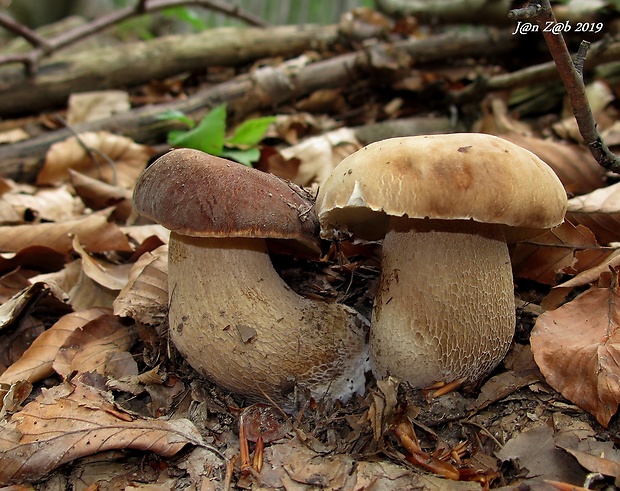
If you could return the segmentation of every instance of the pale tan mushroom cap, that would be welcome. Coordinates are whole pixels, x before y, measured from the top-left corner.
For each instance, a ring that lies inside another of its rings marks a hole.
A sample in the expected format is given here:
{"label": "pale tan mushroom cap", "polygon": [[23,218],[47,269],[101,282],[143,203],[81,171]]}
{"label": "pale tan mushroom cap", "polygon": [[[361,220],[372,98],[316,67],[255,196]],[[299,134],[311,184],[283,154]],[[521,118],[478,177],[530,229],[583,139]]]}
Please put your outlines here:
{"label": "pale tan mushroom cap", "polygon": [[136,211],[181,235],[197,237],[248,237],[272,239],[294,239],[312,249],[318,249],[318,221],[313,209],[313,201],[302,189],[275,176],[194,149],[176,149],[165,154],[143,172],[134,189],[133,200]]}
{"label": "pale tan mushroom cap", "polygon": [[501,138],[484,134],[458,133],[454,134],[415,136],[389,139],[370,144],[344,159],[335,169],[319,190],[316,206],[324,238],[332,238],[343,232],[367,240],[378,240],[384,236],[388,225],[388,216],[407,216],[411,218],[430,218],[452,220],[470,220],[503,225],[507,241],[516,241],[536,236],[562,223],[567,207],[566,193],[559,179],[551,168],[531,152]]}

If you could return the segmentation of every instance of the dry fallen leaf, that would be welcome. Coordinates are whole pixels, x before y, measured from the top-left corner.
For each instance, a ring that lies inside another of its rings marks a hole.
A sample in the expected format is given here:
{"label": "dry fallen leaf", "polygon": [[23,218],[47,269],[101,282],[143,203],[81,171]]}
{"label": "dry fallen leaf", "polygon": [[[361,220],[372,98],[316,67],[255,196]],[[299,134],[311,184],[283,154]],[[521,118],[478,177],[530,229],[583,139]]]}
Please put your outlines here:
{"label": "dry fallen leaf", "polygon": [[58,354],[59,350],[65,343],[68,337],[77,329],[101,315],[109,313],[109,309],[94,308],[89,310],[67,314],[57,321],[54,325],[39,336],[24,353],[21,358],[7,369],[0,377],[0,383],[11,384],[21,380],[26,380],[33,383],[48,377],[53,374],[52,365]]}
{"label": "dry fallen leaf", "polygon": [[202,445],[201,436],[191,422],[185,419],[169,420],[159,420],[140,418],[125,412],[114,405],[110,394],[76,381],[72,383],[66,382],[48,390],[44,389],[42,394],[13,416],[10,422],[0,423],[0,485],[37,480],[59,466],[75,459],[101,452],[116,449],[130,449],[154,452],[165,457],[172,457],[188,444]]}
{"label": "dry fallen leaf", "polygon": [[620,241],[620,182],[610,186],[598,189],[588,194],[573,198],[568,201],[567,217],[571,222],[584,225],[592,231],[602,245],[612,242]]}
{"label": "dry fallen leaf", "polygon": [[298,159],[302,162],[299,166],[297,176],[291,180],[301,186],[320,185],[327,179],[336,165],[345,157],[362,147],[351,128],[342,128],[317,136],[308,138],[297,144],[281,150],[281,155],[287,160]]}
{"label": "dry fallen leaf", "polygon": [[45,223],[28,225],[8,226],[0,226],[0,251],[9,252],[17,252],[29,246],[38,245],[45,246],[62,253],[69,253],[72,249],[72,236],[77,236],[84,247],[90,252],[123,251],[131,251],[132,249],[126,237],[116,225],[108,222],[106,214],[96,213],[82,218],[56,223]]}
{"label": "dry fallen leaf", "polygon": [[581,225],[574,226],[566,220],[562,225],[536,238],[519,243],[511,247],[511,259],[515,277],[531,279],[549,285],[553,285],[557,283],[559,273],[565,273],[576,274],[598,265],[614,252],[614,249],[599,246],[592,232],[587,228]]}
{"label": "dry fallen leaf", "polygon": [[72,185],[79,197],[86,206],[93,210],[101,210],[113,206],[114,208],[112,215],[113,220],[117,222],[126,222],[132,212],[132,207],[131,190],[108,184],[70,169],[69,171]]}
{"label": "dry fallen leaf", "polygon": [[134,325],[129,325],[116,315],[104,314],[88,322],[71,333],[60,348],[53,364],[53,369],[65,378],[74,372],[84,373],[89,372],[95,372],[115,378],[137,375],[138,367],[129,350],[136,341],[138,336]]}
{"label": "dry fallen leaf", "polygon": [[68,292],[68,302],[76,311],[88,309],[94,307],[99,307],[112,308],[113,303],[119,291],[115,290],[111,290],[102,286],[93,280],[86,274],[81,266],[82,260],[79,261],[80,267],[77,279]]}
{"label": "dry fallen leaf", "polygon": [[129,272],[132,266],[131,264],[114,264],[92,257],[81,245],[77,237],[73,238],[73,248],[75,252],[79,254],[82,260],[82,267],[84,274],[101,286],[111,290],[121,290],[127,284]]}
{"label": "dry fallen leaf", "polygon": [[165,244],[151,252],[144,253],[133,266],[129,274],[129,280],[114,302],[114,313],[121,316],[128,316],[139,322],[152,325],[161,323],[167,315],[168,293],[167,266],[167,255],[168,249]]}
{"label": "dry fallen leaf", "polygon": [[547,425],[543,424],[526,430],[518,434],[507,442],[502,449],[498,452],[497,457],[504,461],[512,460],[516,462],[519,468],[526,470],[521,473],[528,477],[542,476],[546,479],[551,479],[568,482],[574,484],[582,483],[585,478],[585,472],[576,465],[573,459],[555,446],[553,429]]}
{"label": "dry fallen leaf", "polygon": [[78,123],[92,121],[110,116],[116,113],[125,112],[130,109],[129,93],[119,90],[106,90],[104,91],[97,91],[74,93],[69,96],[67,120],[68,125],[72,126]]}
{"label": "dry fallen leaf", "polygon": [[572,301],[555,310],[543,313],[537,320],[531,335],[531,347],[536,361],[547,382],[565,397],[583,409],[594,415],[601,425],[606,426],[617,411],[620,399],[620,291],[615,274],[611,286],[604,288],[594,287],[579,296]]}
{"label": "dry fallen leaf", "polygon": [[[42,189],[32,194],[20,192],[4,193],[0,199],[0,222],[4,224],[19,224],[27,222],[54,221],[62,221],[75,218],[81,213],[83,206],[68,190],[66,186],[53,189]],[[18,220],[8,220],[12,212]]]}
{"label": "dry fallen leaf", "polygon": [[[37,177],[37,185],[59,185],[69,181],[69,169],[73,169],[95,178],[101,179],[105,182],[129,189],[133,188],[140,173],[144,170],[153,152],[149,147],[135,143],[132,139],[102,131],[95,133],[91,132],[78,134],[79,139],[74,136],[51,146],[47,154],[45,162]],[[92,158],[84,147],[85,146],[91,150]]]}

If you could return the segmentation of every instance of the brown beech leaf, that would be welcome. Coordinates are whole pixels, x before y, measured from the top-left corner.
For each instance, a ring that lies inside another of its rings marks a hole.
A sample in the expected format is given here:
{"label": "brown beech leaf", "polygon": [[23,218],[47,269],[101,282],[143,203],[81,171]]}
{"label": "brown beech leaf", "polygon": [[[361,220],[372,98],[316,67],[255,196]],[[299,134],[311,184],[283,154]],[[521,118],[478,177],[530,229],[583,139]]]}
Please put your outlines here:
{"label": "brown beech leaf", "polygon": [[0,276],[0,304],[3,304],[15,295],[24,289],[30,286],[28,279],[30,275],[20,268],[16,268]]}
{"label": "brown beech leaf", "polygon": [[130,449],[154,452],[165,457],[172,457],[188,444],[202,445],[201,437],[192,423],[185,419],[169,420],[156,420],[136,417],[121,410],[111,402],[111,395],[78,382],[65,383],[48,390],[44,389],[42,394],[13,416],[9,423],[1,423],[0,440],[0,485],[6,485],[22,481],[31,481],[41,478],[57,467],[75,459],[101,452],[117,449]]}
{"label": "brown beech leaf", "polygon": [[620,249],[616,249],[613,253],[608,256],[605,261],[602,262],[596,266],[585,270],[569,280],[558,285],[554,288],[572,288],[587,285],[596,281],[597,281],[601,274],[608,271],[611,268],[615,268],[620,266]]}
{"label": "brown beech leaf", "polygon": [[114,302],[114,313],[121,316],[128,316],[142,323],[151,325],[158,324],[166,317],[168,298],[167,262],[167,246],[163,245],[151,252],[144,253],[134,265],[130,271],[128,284],[123,288]]}
{"label": "brown beech leaf", "polygon": [[137,225],[125,227],[121,227],[121,230],[135,243],[141,244],[149,238],[154,236],[159,238],[162,243],[167,244],[169,239],[170,231],[158,224],[148,224],[146,225]]}
{"label": "brown beech leaf", "polygon": [[[138,144],[129,138],[102,131],[82,133],[78,135],[79,139],[74,136],[51,146],[47,154],[45,163],[37,176],[37,185],[59,185],[69,180],[69,169],[73,169],[108,183],[131,189],[153,153],[149,147]],[[85,146],[91,150],[92,158],[86,150]],[[108,158],[102,158],[102,154]]]}
{"label": "brown beech leaf", "polygon": [[558,273],[566,273],[575,274],[593,267],[602,262],[615,250],[599,246],[592,232],[587,228],[581,225],[574,226],[566,220],[562,225],[536,238],[516,244],[511,249],[511,257],[514,273],[516,277],[531,279],[549,285],[556,285]]}
{"label": "brown beech leaf", "polygon": [[[55,313],[61,312],[66,313],[70,312],[70,308],[49,288],[49,286],[41,282],[35,282],[16,294],[9,300],[0,306],[0,330],[12,325],[19,317],[30,309],[37,307],[40,312],[51,311]],[[49,308],[43,308],[45,304]]]}
{"label": "brown beech leaf", "polygon": [[72,236],[78,236],[85,249],[91,252],[122,251],[131,251],[132,249],[126,237],[116,225],[108,222],[105,214],[95,213],[83,218],[56,223],[45,223],[28,225],[6,226],[0,226],[0,251],[9,252],[17,252],[29,246],[36,245],[45,246],[65,254],[72,250]]}
{"label": "brown beech leaf", "polygon": [[[28,214],[32,216],[31,220],[62,221],[74,218],[80,214],[84,207],[81,202],[74,197],[68,190],[66,186],[62,186],[54,189],[43,189],[39,190],[34,194],[29,194],[21,192],[15,192],[5,193],[0,199],[0,219],[2,223],[9,223],[16,224],[25,222]],[[10,209],[19,220],[13,221],[7,221],[7,215]]]}
{"label": "brown beech leaf", "polygon": [[114,206],[114,211],[111,217],[118,222],[125,222],[131,214],[132,210],[131,190],[108,184],[70,169],[69,171],[72,184],[78,196],[86,206],[94,210],[101,210],[109,207]]}
{"label": "brown beech leaf", "polygon": [[92,121],[111,116],[116,113],[125,112],[131,108],[128,92],[117,90],[105,90],[103,91],[94,91],[74,93],[69,96],[67,118],[67,124],[71,126],[84,122]]}
{"label": "brown beech leaf", "polygon": [[601,425],[606,427],[618,408],[620,400],[620,291],[616,278],[609,288],[592,288],[568,303],[555,310],[543,313],[537,320],[531,335],[531,347],[536,361],[547,382],[564,396],[583,409],[594,415]]}
{"label": "brown beech leaf", "polygon": [[103,314],[76,329],[67,337],[53,363],[53,368],[56,372],[65,377],[76,371],[81,373],[94,372],[118,378],[138,374],[136,362],[128,351],[137,339],[137,331],[133,325],[129,325],[116,315]]}
{"label": "brown beech leaf", "polygon": [[67,314],[60,319],[51,327],[36,338],[20,359],[8,368],[0,377],[0,383],[11,384],[21,380],[26,380],[33,383],[48,377],[54,373],[52,365],[58,354],[59,350],[64,344],[67,338],[77,329],[94,319],[111,311],[99,307],[88,310]]}
{"label": "brown beech leaf", "polygon": [[604,188],[598,189],[587,194],[573,198],[568,201],[567,217],[571,222],[584,225],[590,229],[595,235],[601,244],[620,241],[620,183],[615,184]]}
{"label": "brown beech leaf", "polygon": [[301,162],[296,175],[292,181],[302,186],[309,186],[313,184],[322,184],[329,176],[334,168],[343,158],[362,147],[351,128],[341,128],[321,135],[308,138],[297,144],[281,150],[280,153],[284,159],[289,160],[297,159]]}
{"label": "brown beech leaf", "polygon": [[552,310],[560,306],[565,300],[568,295],[574,288],[587,285],[596,282],[603,273],[607,273],[610,269],[620,266],[620,248],[615,248],[615,250],[601,262],[587,269],[585,269],[572,278],[553,287],[541,302],[541,307],[545,310]]}
{"label": "brown beech leaf", "polygon": [[118,293],[118,290],[111,290],[101,285],[90,278],[84,271],[81,266],[82,261],[80,260],[80,266],[76,281],[71,287],[68,293],[68,303],[77,311],[95,307],[99,307],[112,308],[113,302]]}
{"label": "brown beech leaf", "polygon": [[10,180],[0,176],[0,196],[10,191],[14,188],[14,182]]}
{"label": "brown beech leaf", "polygon": [[126,284],[128,280],[128,275],[132,265],[130,264],[123,264],[117,265],[109,263],[105,261],[93,258],[81,245],[77,237],[73,238],[73,249],[79,254],[82,259],[82,267],[85,274],[91,279],[100,285],[111,290],[121,290]]}
{"label": "brown beech leaf", "polygon": [[0,255],[0,273],[10,271],[16,268],[28,269],[43,272],[47,272],[58,271],[63,267],[65,259],[63,254],[45,246],[28,246],[15,253],[4,253]]}

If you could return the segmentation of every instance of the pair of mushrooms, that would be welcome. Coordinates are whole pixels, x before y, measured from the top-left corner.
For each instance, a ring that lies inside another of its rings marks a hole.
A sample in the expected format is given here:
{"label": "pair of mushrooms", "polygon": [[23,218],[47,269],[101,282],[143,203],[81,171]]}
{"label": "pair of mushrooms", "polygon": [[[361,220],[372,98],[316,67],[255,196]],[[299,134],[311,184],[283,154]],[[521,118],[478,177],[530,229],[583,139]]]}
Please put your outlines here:
{"label": "pair of mushrooms", "polygon": [[395,138],[373,143],[344,159],[320,188],[315,207],[302,190],[275,177],[194,150],[182,149],[167,153],[144,172],[135,188],[134,201],[137,211],[171,229],[169,261],[170,332],[173,342],[194,368],[227,389],[256,399],[266,395],[287,409],[295,408],[290,389],[295,385],[314,398],[348,399],[352,394],[363,392],[368,360],[365,320],[347,306],[302,298],[291,290],[273,270],[264,240],[291,240],[311,250],[318,248],[317,229],[320,222],[323,239],[347,236],[357,240],[383,240],[380,281],[370,331],[370,367],[377,378],[392,376],[421,388],[437,381],[476,380],[490,372],[504,356],[514,335],[515,317],[512,276],[507,242],[533,237],[563,222],[567,202],[563,186],[552,170],[534,154],[498,137],[479,134],[451,134]]}

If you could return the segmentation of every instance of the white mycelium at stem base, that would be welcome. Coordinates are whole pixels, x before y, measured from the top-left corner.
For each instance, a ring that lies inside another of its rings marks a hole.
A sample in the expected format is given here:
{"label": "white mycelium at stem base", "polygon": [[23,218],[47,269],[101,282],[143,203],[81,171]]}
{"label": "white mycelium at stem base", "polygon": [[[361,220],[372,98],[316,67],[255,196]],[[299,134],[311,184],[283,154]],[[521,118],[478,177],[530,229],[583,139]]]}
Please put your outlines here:
{"label": "white mycelium at stem base", "polygon": [[292,389],[296,384],[300,390],[307,390],[317,400],[326,395],[330,399],[347,399],[354,393],[363,392],[367,359],[363,321],[353,310],[340,304],[314,301],[299,296],[282,280],[273,267],[263,239],[243,238],[198,238],[178,235],[172,232],[169,246],[170,336],[180,352],[194,368],[219,385],[236,393],[263,400],[264,393],[288,410],[294,409]]}
{"label": "white mycelium at stem base", "polygon": [[389,374],[419,387],[427,386],[437,381],[449,382],[462,378],[475,380],[494,368],[508,350],[514,330],[515,312],[511,266],[506,243],[498,226],[465,221],[414,220],[392,217],[383,245],[382,271],[376,300],[370,340],[371,357],[375,374],[381,379]]}

